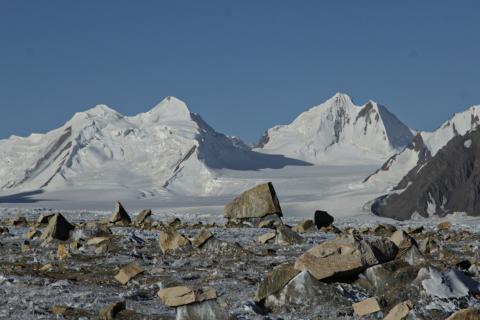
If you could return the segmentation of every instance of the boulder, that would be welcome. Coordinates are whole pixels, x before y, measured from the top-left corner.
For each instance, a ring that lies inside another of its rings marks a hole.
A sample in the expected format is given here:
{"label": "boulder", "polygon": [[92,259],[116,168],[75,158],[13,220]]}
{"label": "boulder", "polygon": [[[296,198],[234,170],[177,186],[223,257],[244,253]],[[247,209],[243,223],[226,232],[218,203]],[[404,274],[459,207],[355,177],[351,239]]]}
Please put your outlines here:
{"label": "boulder", "polygon": [[71,256],[66,245],[62,243],[60,243],[59,245],[58,243],[57,251],[56,255],[58,259],[63,260]]}
{"label": "boulder", "polygon": [[397,246],[399,250],[398,252],[398,256],[401,256],[406,252],[413,246],[417,246],[417,244],[414,238],[413,238],[403,230],[397,230],[391,235],[390,240]]}
{"label": "boulder", "polygon": [[218,302],[214,300],[207,300],[207,301],[185,305],[181,306],[177,308],[176,320],[226,320],[233,319],[224,308],[222,308]]}
{"label": "boulder", "polygon": [[118,200],[115,205],[115,208],[113,212],[109,221],[110,223],[119,224],[125,224],[127,225],[131,223],[131,219],[126,211],[122,205]]}
{"label": "boulder", "polygon": [[213,237],[213,235],[208,229],[204,228],[202,228],[198,235],[192,240],[192,244],[193,246],[198,248],[200,247],[207,241],[211,238]]}
{"label": "boulder", "polygon": [[48,224],[50,218],[54,216],[54,213],[48,213],[41,215],[37,220],[37,224]]}
{"label": "boulder", "polygon": [[127,284],[130,280],[139,274],[144,272],[144,269],[137,265],[132,263],[120,269],[120,270],[115,277],[115,279],[121,283],[123,285]]}
{"label": "boulder", "polygon": [[35,227],[28,232],[23,235],[25,239],[31,240],[35,238],[40,236],[41,234],[40,230],[39,232]]}
{"label": "boulder", "polygon": [[303,244],[304,243],[304,239],[298,234],[290,229],[289,227],[285,226],[281,226],[277,228],[276,242],[281,245],[299,244]]}
{"label": "boulder", "polygon": [[398,304],[392,308],[384,318],[383,320],[404,320],[408,315],[410,311],[413,307],[413,303],[409,300],[406,301],[399,304]]}
{"label": "boulder", "polygon": [[359,316],[362,316],[381,311],[381,307],[378,301],[375,297],[372,297],[356,303],[352,304],[353,309],[355,314]]}
{"label": "boulder", "polygon": [[312,229],[315,225],[313,221],[309,219],[308,219],[301,222],[297,225],[292,228],[293,231],[300,233],[305,233],[312,230]]}
{"label": "boulder", "polygon": [[111,238],[107,237],[94,237],[87,240],[86,244],[89,245],[95,245],[95,246],[100,244],[104,242],[109,240]]}
{"label": "boulder", "polygon": [[315,318],[328,319],[338,319],[340,315],[348,314],[352,312],[350,301],[345,297],[343,292],[337,286],[328,284],[317,280],[304,270],[297,275],[284,286],[281,290],[268,296],[265,300],[265,306],[270,309],[276,312],[283,311],[290,311],[295,310],[295,319],[311,319]]}
{"label": "boulder", "polygon": [[437,227],[438,230],[447,230],[451,228],[452,226],[452,222],[447,220],[448,221],[444,221],[438,224]]}
{"label": "boulder", "polygon": [[120,301],[122,302],[117,302],[109,305],[102,309],[99,314],[99,318],[102,320],[111,320],[115,319],[116,315],[120,312],[126,309],[126,305],[125,301]]}
{"label": "boulder", "polygon": [[168,227],[164,227],[160,233],[159,244],[161,249],[164,254],[168,252],[172,252],[186,247],[190,245],[190,241],[179,233],[173,229]]}
{"label": "boulder", "polygon": [[40,237],[41,241],[47,240],[56,239],[64,241],[68,240],[70,233],[75,227],[66,220],[60,213],[56,213],[51,217],[47,226]]}
{"label": "boulder", "polygon": [[282,217],[282,211],[272,183],[269,183],[257,185],[257,186],[244,192],[225,206],[224,211],[224,217],[228,219],[233,219],[260,218],[270,214],[275,214]]}
{"label": "boulder", "polygon": [[264,279],[260,283],[256,291],[254,301],[259,302],[266,298],[266,297],[279,291],[292,279],[300,272],[295,269],[293,263],[287,263],[278,266],[268,273]]}
{"label": "boulder", "polygon": [[133,223],[135,226],[139,226],[143,224],[146,220],[146,219],[152,215],[152,210],[150,209],[143,209],[138,215],[134,217],[133,222]]}
{"label": "boulder", "polygon": [[476,320],[480,319],[480,309],[478,308],[466,308],[468,309],[463,309],[456,312],[448,317],[446,320]]}
{"label": "boulder", "polygon": [[323,227],[327,227],[331,225],[333,223],[334,219],[328,212],[320,210],[316,210],[314,214],[314,222],[318,229],[320,229]]}
{"label": "boulder", "polygon": [[205,288],[195,289],[191,287],[187,286],[177,286],[161,289],[158,293],[158,295],[162,301],[166,306],[172,307],[176,307],[184,305],[192,304],[192,303],[215,299],[217,298],[217,294],[215,289],[211,288]]}
{"label": "boulder", "polygon": [[356,275],[367,268],[376,264],[386,262],[394,259],[397,252],[397,248],[392,242],[387,239],[372,241],[360,240],[354,237],[350,237],[346,239],[337,239],[324,242],[312,248],[296,259],[295,266],[297,270],[310,272],[317,280],[321,280],[331,278],[337,279]]}
{"label": "boulder", "polygon": [[386,237],[390,237],[393,233],[397,231],[397,228],[394,226],[390,224],[384,223],[374,226],[376,227],[373,229],[373,233],[377,236]]}

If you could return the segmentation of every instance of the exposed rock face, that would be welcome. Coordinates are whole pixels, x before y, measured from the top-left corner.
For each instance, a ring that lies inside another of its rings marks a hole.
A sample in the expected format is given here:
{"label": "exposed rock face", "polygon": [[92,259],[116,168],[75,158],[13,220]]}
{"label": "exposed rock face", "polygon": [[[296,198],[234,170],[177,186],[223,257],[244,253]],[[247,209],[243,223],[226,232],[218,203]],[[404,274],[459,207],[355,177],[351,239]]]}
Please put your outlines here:
{"label": "exposed rock face", "polygon": [[293,278],[300,272],[294,268],[293,264],[288,263],[278,266],[268,273],[259,285],[255,294],[254,301],[259,302],[266,298],[266,297],[279,291]]}
{"label": "exposed rock face", "polygon": [[320,210],[316,210],[314,214],[314,220],[315,224],[317,227],[319,229],[323,227],[327,227],[331,225],[333,223],[334,219],[328,212]]}
{"label": "exposed rock face", "polygon": [[402,230],[398,230],[394,232],[390,238],[391,241],[397,246],[399,250],[398,255],[400,256],[404,254],[406,252],[413,246],[417,246],[417,244],[414,238],[413,238],[404,231]]}
{"label": "exposed rock face", "polygon": [[131,223],[131,219],[126,211],[122,205],[118,200],[115,205],[115,209],[111,216],[110,221],[112,223],[120,223],[129,224]]}
{"label": "exposed rock face", "polygon": [[230,219],[260,218],[270,214],[275,214],[282,217],[282,211],[272,183],[269,183],[257,185],[257,186],[244,192],[225,206],[224,213],[225,218]]}
{"label": "exposed rock face", "polygon": [[418,165],[410,171],[394,189],[392,193],[376,199],[371,208],[375,214],[401,220],[409,219],[415,212],[425,217],[433,215],[443,215],[454,212],[465,212],[469,215],[480,215],[480,198],[477,193],[480,188],[480,130],[474,130],[462,136],[457,136],[453,138],[432,158],[422,165]]}
{"label": "exposed rock face", "polygon": [[398,249],[392,242],[386,239],[374,241],[359,240],[352,238],[346,239],[337,239],[324,242],[314,247],[303,254],[295,261],[295,269],[302,271],[306,270],[318,280],[333,278],[336,279],[356,275],[371,266],[394,259]]}
{"label": "exposed rock face", "polygon": [[60,213],[56,213],[53,217],[50,218],[47,226],[41,235],[40,240],[58,239],[63,241],[68,240],[70,233],[75,227],[66,220]]}

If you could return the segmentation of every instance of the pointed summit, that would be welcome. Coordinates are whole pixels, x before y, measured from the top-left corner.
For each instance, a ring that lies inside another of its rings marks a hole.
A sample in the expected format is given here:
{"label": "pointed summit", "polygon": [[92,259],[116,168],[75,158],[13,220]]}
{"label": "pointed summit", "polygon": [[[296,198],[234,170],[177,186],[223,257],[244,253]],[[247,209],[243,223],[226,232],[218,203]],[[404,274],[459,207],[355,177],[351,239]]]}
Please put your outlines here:
{"label": "pointed summit", "polygon": [[334,95],[334,96],[327,100],[327,102],[330,102],[337,106],[343,106],[351,104],[353,104],[353,102],[350,96],[344,93],[338,92]]}
{"label": "pointed summit", "polygon": [[164,99],[148,112],[145,114],[155,122],[162,120],[191,120],[190,112],[186,104],[181,100],[173,96],[169,96]]}

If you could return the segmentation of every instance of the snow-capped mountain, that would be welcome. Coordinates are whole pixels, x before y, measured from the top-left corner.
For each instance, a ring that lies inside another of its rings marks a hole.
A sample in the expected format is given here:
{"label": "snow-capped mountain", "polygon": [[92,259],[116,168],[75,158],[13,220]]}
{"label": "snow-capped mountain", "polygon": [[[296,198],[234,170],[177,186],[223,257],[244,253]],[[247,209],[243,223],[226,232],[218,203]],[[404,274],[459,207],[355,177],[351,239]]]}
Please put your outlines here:
{"label": "snow-capped mountain", "polygon": [[411,141],[413,134],[411,130],[401,122],[383,106],[371,100],[362,106],[355,105],[349,95],[338,93],[322,104],[311,109],[301,114],[291,123],[287,125],[275,126],[267,131],[257,147],[259,151],[272,154],[280,154],[318,164],[333,160],[337,163],[350,163],[371,160],[378,161],[384,160],[394,153],[402,149]]}
{"label": "snow-capped mountain", "polygon": [[44,189],[51,190],[73,187],[86,187],[92,189],[124,188],[138,191],[143,196],[152,196],[160,192],[168,191],[199,195],[215,193],[219,187],[216,170],[225,168],[240,170],[266,168],[279,168],[288,164],[307,164],[303,162],[279,156],[266,155],[251,151],[238,137],[232,139],[215,131],[196,114],[190,112],[185,103],[173,97],[168,97],[149,111],[132,117],[124,116],[103,104],[86,111],[77,113],[63,126],[45,134],[33,134],[26,138],[14,136],[0,141],[0,190],[11,189],[17,191]]}
{"label": "snow-capped mountain", "polygon": [[414,139],[405,149],[389,158],[377,171],[365,179],[365,183],[385,184],[385,186],[393,186],[397,183],[412,169],[417,165],[424,163],[431,158],[454,137],[465,134],[471,130],[477,128],[480,123],[480,106],[473,106],[463,112],[457,113],[449,120],[444,123],[436,130],[432,132],[418,132]]}

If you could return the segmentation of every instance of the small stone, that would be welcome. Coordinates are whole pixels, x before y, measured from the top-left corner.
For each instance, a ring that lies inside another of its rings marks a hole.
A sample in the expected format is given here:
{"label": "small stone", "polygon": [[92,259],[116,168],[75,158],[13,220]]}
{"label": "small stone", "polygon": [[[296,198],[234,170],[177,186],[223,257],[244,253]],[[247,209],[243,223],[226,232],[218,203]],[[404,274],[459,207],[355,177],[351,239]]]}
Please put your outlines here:
{"label": "small stone", "polygon": [[9,222],[10,224],[10,225],[14,226],[27,225],[28,223],[27,219],[24,217],[13,217],[15,218],[11,218]]}
{"label": "small stone", "polygon": [[43,272],[49,272],[53,270],[53,265],[51,264],[44,264],[46,265],[42,266],[39,270]]}
{"label": "small stone", "polygon": [[146,219],[152,215],[152,210],[150,209],[144,209],[133,219],[133,223],[135,226],[139,226],[143,224],[146,220]]}
{"label": "small stone", "polygon": [[352,306],[356,315],[361,316],[381,311],[381,308],[376,298],[372,297],[364,300],[357,303],[352,304]]}
{"label": "small stone", "polygon": [[452,222],[450,221],[446,221],[442,222],[437,225],[437,229],[440,230],[447,230],[451,228],[452,226]]}
{"label": "small stone", "polygon": [[406,301],[401,303],[394,306],[384,318],[383,320],[404,320],[408,315],[410,311],[413,307],[413,303],[409,300]]}
{"label": "small stone", "polygon": [[314,214],[314,220],[315,224],[317,227],[319,229],[323,227],[327,227],[331,225],[334,221],[334,219],[328,212],[320,210],[316,210]]}
{"label": "small stone", "polygon": [[34,228],[28,232],[24,234],[24,238],[30,240],[40,236],[41,234],[42,233],[35,228]]}
{"label": "small stone", "polygon": [[161,250],[164,254],[171,251],[175,251],[190,244],[189,240],[176,231],[171,228],[164,228],[160,234],[159,242]]}
{"label": "small stone", "polygon": [[131,220],[128,214],[122,205],[118,200],[115,205],[115,208],[109,221],[110,223],[119,224],[125,224],[127,225],[131,223]]}
{"label": "small stone", "polygon": [[171,228],[176,229],[180,227],[182,223],[180,219],[177,217],[173,217],[168,220],[167,219],[166,225]]}
{"label": "small stone", "polygon": [[75,227],[66,220],[60,213],[56,213],[51,217],[47,226],[41,235],[40,240],[47,240],[56,239],[64,241],[68,240],[70,233]]}
{"label": "small stone", "polygon": [[215,289],[211,288],[202,288],[196,290],[190,287],[186,286],[178,286],[162,289],[158,293],[158,295],[162,301],[166,306],[172,307],[176,307],[193,303],[200,302],[217,298],[217,294]]}
{"label": "small stone", "polygon": [[115,277],[115,279],[121,283],[123,285],[127,284],[130,280],[139,274],[144,272],[144,269],[139,266],[135,264],[130,264],[120,269],[120,270]]}
{"label": "small stone", "polygon": [[373,230],[373,232],[376,236],[389,237],[395,232],[397,231],[397,228],[394,226],[390,224],[384,223],[380,224],[378,224]]}
{"label": "small stone", "polygon": [[300,223],[292,228],[293,231],[300,233],[304,233],[312,230],[312,229],[315,225],[313,221],[309,219],[305,220]]}
{"label": "small stone", "polygon": [[276,242],[281,245],[298,244],[303,244],[304,240],[300,235],[293,231],[289,228],[285,226],[281,226],[277,228],[277,235]]}
{"label": "small stone", "polygon": [[211,238],[213,237],[213,235],[208,229],[204,228],[202,228],[199,234],[192,240],[192,244],[193,246],[198,248],[200,247],[207,241]]}
{"label": "small stone", "polygon": [[52,307],[51,310],[52,313],[58,315],[64,315],[71,309],[67,306],[64,306],[56,305]]}
{"label": "small stone", "polygon": [[70,255],[67,248],[64,244],[58,244],[57,251],[56,255],[58,259],[63,260],[69,257],[70,257]]}
{"label": "small stone", "polygon": [[257,240],[258,243],[264,244],[273,239],[276,237],[276,233],[274,232],[271,232],[264,234],[258,237]]}
{"label": "small stone", "polygon": [[411,234],[420,234],[426,229],[422,226],[417,226],[419,227],[413,227],[409,228],[408,233]]}
{"label": "small stone", "polygon": [[98,245],[104,242],[109,240],[109,238],[107,237],[94,237],[90,239],[85,243],[88,245]]}
{"label": "small stone", "polygon": [[22,243],[21,248],[21,252],[24,253],[29,251],[30,249],[30,245],[28,241],[24,241],[24,243]]}
{"label": "small stone", "polygon": [[217,301],[213,300],[210,300],[199,303],[195,303],[181,306],[177,308],[176,320],[202,320],[206,319],[211,320],[222,320],[235,319],[230,317],[228,313]]}
{"label": "small stone", "polygon": [[126,305],[125,301],[121,301],[109,305],[101,310],[99,316],[100,320],[113,320],[119,312],[125,310],[126,306]]}
{"label": "small stone", "polygon": [[95,250],[96,255],[97,254],[101,254],[105,253],[109,251],[111,246],[110,241],[104,241],[106,242],[102,242]]}
{"label": "small stone", "polygon": [[164,273],[166,270],[165,268],[157,267],[158,268],[153,268],[150,272],[150,273],[155,275]]}

